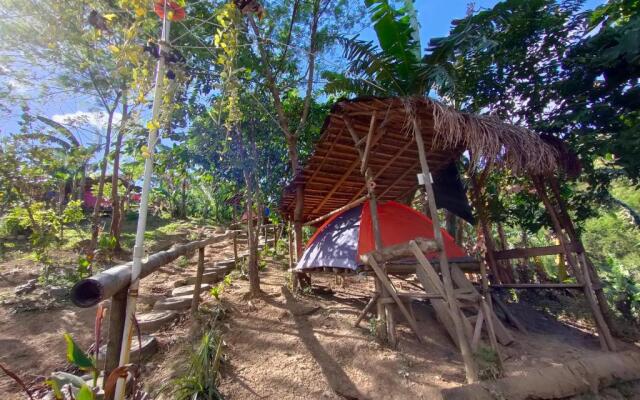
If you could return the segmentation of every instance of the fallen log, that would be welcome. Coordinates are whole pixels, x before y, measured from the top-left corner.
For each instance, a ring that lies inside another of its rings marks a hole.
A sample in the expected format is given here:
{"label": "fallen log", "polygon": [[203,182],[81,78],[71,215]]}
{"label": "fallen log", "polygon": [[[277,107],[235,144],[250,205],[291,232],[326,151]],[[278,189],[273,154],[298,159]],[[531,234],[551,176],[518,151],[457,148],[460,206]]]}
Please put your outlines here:
{"label": "fallen log", "polygon": [[[84,308],[93,306],[104,300],[109,298],[129,285],[131,278],[132,262],[110,268],[98,274],[80,281],[75,284],[71,290],[71,300],[76,306]],[[190,242],[185,244],[173,245],[170,249],[156,253],[148,257],[142,264],[140,278],[143,278],[152,273],[160,267],[169,263],[184,255],[192,253],[200,248],[226,240],[233,237],[235,231],[227,231],[222,235],[218,235],[202,240]]]}
{"label": "fallen log", "polygon": [[503,399],[518,400],[541,399],[558,399],[588,393],[597,394],[599,390],[618,383],[640,379],[640,352],[631,351],[616,353],[609,353],[576,360],[568,362],[561,366],[555,366],[530,370],[523,375],[508,377],[493,381],[486,381],[449,389],[442,390],[442,399],[447,400],[488,400]]}

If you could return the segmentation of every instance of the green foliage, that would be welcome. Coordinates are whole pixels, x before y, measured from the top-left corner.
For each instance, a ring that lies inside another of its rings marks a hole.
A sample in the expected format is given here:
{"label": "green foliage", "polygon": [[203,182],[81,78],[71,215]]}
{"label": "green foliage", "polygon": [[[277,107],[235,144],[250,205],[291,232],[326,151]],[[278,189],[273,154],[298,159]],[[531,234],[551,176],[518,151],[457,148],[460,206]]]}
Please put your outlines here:
{"label": "green foliage", "polygon": [[220,285],[213,286],[210,290],[210,294],[217,300],[219,300],[220,296],[220,295],[224,289],[224,286],[219,284]]}
{"label": "green foliage", "polygon": [[196,348],[192,353],[189,361],[187,373],[183,376],[173,380],[171,383],[171,390],[173,398],[177,400],[191,400],[196,399],[209,400],[224,399],[218,389],[218,385],[220,380],[220,368],[223,357],[223,341],[219,332],[215,329],[211,329],[205,332]]}
{"label": "green foliage", "polygon": [[185,256],[181,256],[178,260],[178,265],[180,268],[184,268],[188,266],[189,264],[189,259]]}
{"label": "green foliage", "polygon": [[480,380],[494,380],[500,377],[502,372],[500,372],[498,354],[493,349],[480,345],[474,354],[474,358],[478,364]]}
{"label": "green foliage", "polygon": [[77,345],[69,333],[65,333],[64,338],[66,342],[66,352],[67,360],[74,365],[80,369],[86,371],[94,371],[96,368],[94,360],[89,356]]}

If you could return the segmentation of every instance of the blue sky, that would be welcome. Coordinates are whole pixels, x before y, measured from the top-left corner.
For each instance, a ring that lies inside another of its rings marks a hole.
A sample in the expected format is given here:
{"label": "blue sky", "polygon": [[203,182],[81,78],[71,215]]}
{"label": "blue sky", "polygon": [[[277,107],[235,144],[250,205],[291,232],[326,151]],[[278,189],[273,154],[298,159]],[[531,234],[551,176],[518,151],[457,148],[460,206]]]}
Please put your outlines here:
{"label": "blue sky", "polygon": [[[445,36],[449,33],[451,19],[464,18],[469,0],[415,0],[415,5],[417,10],[420,27],[421,45],[423,49],[427,46],[430,38]],[[65,116],[83,114],[88,121],[87,125],[98,130],[102,119],[92,111],[98,110],[91,100],[80,96],[65,96],[52,98],[43,104],[30,104],[34,111],[50,117],[55,117],[59,122],[63,120]],[[0,136],[16,131],[19,114],[19,107],[10,115],[0,115]],[[484,9],[492,7],[499,2],[495,0],[475,0],[475,9]],[[368,40],[375,40],[375,35],[372,28],[365,28],[361,34],[361,38]],[[605,2],[603,0],[587,0],[584,8],[592,8]],[[92,140],[88,136],[86,140]]]}

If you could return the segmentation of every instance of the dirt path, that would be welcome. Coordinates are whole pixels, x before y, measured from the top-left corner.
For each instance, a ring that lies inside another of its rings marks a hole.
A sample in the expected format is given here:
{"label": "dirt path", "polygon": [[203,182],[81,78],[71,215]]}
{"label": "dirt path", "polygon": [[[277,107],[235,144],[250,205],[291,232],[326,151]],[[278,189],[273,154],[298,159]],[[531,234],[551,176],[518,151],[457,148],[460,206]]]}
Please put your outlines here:
{"label": "dirt path", "polygon": [[[222,294],[221,301],[229,313],[222,323],[227,355],[221,389],[227,399],[438,399],[440,389],[464,384],[464,370],[459,353],[435,318],[432,308],[427,303],[413,303],[420,330],[428,341],[420,345],[399,315],[399,344],[397,350],[378,344],[370,333],[367,320],[357,329],[353,324],[360,309],[364,307],[372,290],[372,282],[354,277],[347,278],[344,286],[337,285],[333,277],[313,276],[314,292],[296,299],[285,288],[285,273],[281,264],[271,263],[261,275],[262,298],[247,301],[248,283],[238,279]],[[64,308],[13,314],[5,307],[0,307],[0,360],[30,380],[65,367],[63,332],[69,332],[85,347],[92,342],[94,309],[79,309],[67,304]],[[530,331],[527,336],[512,330],[517,343],[503,349],[508,375],[521,375],[526,368],[552,365],[599,352],[598,340],[590,333],[565,325],[525,305],[511,305]],[[146,388],[155,393],[186,368],[192,338],[189,332],[190,321],[186,317],[156,334],[161,350],[144,365],[143,374]],[[147,310],[160,298],[168,296],[176,280],[194,274],[196,260],[192,258],[187,265],[177,261],[164,267],[143,281],[139,311]],[[206,250],[207,264],[233,256],[230,242]],[[2,375],[0,382],[0,399],[22,399],[10,381]],[[205,303],[213,304],[217,301],[207,295]],[[400,288],[406,284],[395,282]]]}

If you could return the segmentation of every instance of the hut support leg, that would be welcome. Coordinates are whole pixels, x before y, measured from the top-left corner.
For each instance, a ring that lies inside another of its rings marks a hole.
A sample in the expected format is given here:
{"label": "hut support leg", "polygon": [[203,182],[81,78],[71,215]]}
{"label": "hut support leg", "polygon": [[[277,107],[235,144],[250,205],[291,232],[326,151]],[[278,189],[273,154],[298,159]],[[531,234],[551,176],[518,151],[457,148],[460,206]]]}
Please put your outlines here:
{"label": "hut support leg", "polygon": [[616,345],[608,326],[604,318],[594,292],[589,271],[584,255],[584,251],[577,252],[577,263],[572,254],[567,251],[566,238],[562,229],[559,216],[548,196],[543,182],[538,178],[534,178],[534,184],[554,224],[559,238],[565,252],[567,260],[569,261],[578,282],[583,284],[585,296],[588,302],[595,320],[602,348],[606,351],[616,351]]}
{"label": "hut support leg", "polygon": [[465,366],[467,381],[471,383],[478,381],[478,370],[463,326],[461,313],[455,295],[447,256],[444,250],[444,244],[440,227],[440,223],[433,190],[431,176],[427,160],[421,131],[417,120],[414,117],[413,122],[414,134],[418,150],[421,167],[424,178],[424,185],[432,221],[433,225],[434,237],[440,248],[440,266],[447,302],[451,309],[451,313],[457,336],[460,349]]}
{"label": "hut support leg", "polygon": [[[366,185],[368,190],[370,210],[376,250],[381,250],[383,246],[377,210],[377,202],[375,190],[375,183],[373,175],[369,167],[364,166],[365,158],[365,153],[360,147],[360,140],[353,127],[349,117],[343,116],[343,120],[351,136],[360,159]],[[375,281],[375,291],[379,296],[377,303],[378,327],[377,335],[381,340],[385,340],[391,335],[391,342],[395,342],[395,321],[393,321],[394,316],[392,311],[387,312],[386,308],[392,306],[383,302],[389,295],[380,278],[376,276]],[[371,136],[376,129],[376,115],[374,114],[371,120],[369,136]],[[371,151],[371,144],[368,150]],[[386,325],[386,331],[383,329]],[[389,332],[393,329],[393,333]]]}
{"label": "hut support leg", "polygon": [[[612,323],[611,314],[607,300],[604,294],[602,283],[593,265],[589,259],[587,254],[584,252],[584,263],[588,269],[600,310],[607,325],[612,329],[616,326]],[[560,219],[568,233],[572,242],[579,245],[582,250],[584,247],[580,238],[577,233],[570,217],[565,203],[560,194],[560,186],[558,182],[554,177],[550,181],[550,185],[559,208]]]}

